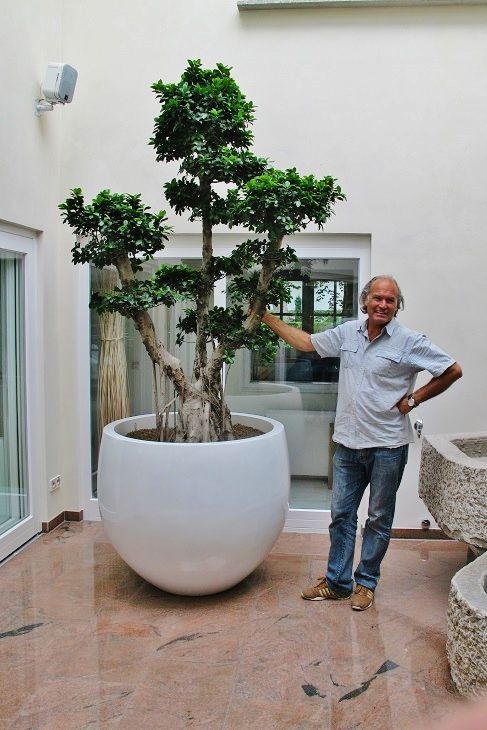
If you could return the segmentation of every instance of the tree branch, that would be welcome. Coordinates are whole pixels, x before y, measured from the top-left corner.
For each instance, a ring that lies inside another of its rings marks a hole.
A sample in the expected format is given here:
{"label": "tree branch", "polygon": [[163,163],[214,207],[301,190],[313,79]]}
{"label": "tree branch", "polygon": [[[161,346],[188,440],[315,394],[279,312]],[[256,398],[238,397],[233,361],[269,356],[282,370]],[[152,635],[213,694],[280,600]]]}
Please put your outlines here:
{"label": "tree branch", "polygon": [[[153,321],[147,311],[139,310],[131,316],[137,329],[141,336],[145,348],[153,363],[158,364],[159,366],[173,383],[178,395],[182,396],[186,390],[186,379],[179,360],[166,350],[157,338]],[[122,287],[128,286],[136,279],[129,259],[127,255],[117,257],[115,263],[121,283]]]}
{"label": "tree branch", "polygon": [[[257,292],[249,306],[249,314],[242,327],[246,333],[251,334],[255,331],[260,324],[266,307],[266,294],[272,279],[276,266],[276,255],[283,244],[284,234],[270,241],[268,249],[264,256],[258,284]],[[236,340],[229,341],[222,339],[215,348],[207,368],[208,378],[211,380],[216,372],[222,368],[224,360],[224,351],[229,348],[235,350],[242,346],[242,341]]]}

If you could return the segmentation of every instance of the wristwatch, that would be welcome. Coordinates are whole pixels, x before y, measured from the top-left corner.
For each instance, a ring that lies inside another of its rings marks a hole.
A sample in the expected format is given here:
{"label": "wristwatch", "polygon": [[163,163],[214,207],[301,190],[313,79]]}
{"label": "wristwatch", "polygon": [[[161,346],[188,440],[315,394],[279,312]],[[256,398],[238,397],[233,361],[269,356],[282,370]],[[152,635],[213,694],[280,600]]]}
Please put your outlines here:
{"label": "wristwatch", "polygon": [[412,393],[411,393],[407,395],[407,403],[410,408],[414,408],[418,406],[419,405],[415,400]]}

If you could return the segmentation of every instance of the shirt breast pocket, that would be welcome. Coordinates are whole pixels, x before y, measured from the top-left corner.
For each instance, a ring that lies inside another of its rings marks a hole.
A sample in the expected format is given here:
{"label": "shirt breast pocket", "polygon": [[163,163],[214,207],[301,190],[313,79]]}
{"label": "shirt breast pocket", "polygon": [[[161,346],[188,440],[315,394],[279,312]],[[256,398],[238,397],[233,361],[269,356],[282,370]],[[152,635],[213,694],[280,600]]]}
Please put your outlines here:
{"label": "shirt breast pocket", "polygon": [[358,342],[350,341],[342,343],[340,350],[340,356],[343,367],[347,368],[352,367],[356,359],[356,355],[358,351]]}
{"label": "shirt breast pocket", "polygon": [[372,364],[373,370],[377,375],[388,377],[392,377],[402,375],[405,367],[402,361],[403,354],[402,351],[390,350],[384,351],[376,355]]}

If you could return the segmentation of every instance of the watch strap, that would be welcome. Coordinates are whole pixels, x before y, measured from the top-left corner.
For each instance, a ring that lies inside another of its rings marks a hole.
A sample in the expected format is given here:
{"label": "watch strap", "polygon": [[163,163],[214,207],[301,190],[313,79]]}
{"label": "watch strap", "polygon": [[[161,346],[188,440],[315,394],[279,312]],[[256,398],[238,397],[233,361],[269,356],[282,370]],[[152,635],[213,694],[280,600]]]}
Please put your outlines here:
{"label": "watch strap", "polygon": [[[411,393],[407,395],[407,399],[408,405],[412,408],[414,408],[418,406],[418,404],[415,400],[413,396],[413,393]],[[412,400],[412,405],[411,403]]]}

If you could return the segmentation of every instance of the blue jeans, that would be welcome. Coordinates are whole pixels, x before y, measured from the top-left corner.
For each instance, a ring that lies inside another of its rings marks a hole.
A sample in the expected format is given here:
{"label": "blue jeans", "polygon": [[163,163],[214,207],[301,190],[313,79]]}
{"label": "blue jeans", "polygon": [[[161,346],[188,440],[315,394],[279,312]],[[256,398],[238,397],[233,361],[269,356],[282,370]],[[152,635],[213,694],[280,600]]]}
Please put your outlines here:
{"label": "blue jeans", "polygon": [[361,560],[354,574],[355,582],[374,590],[380,577],[380,565],[388,547],[394,515],[397,490],[400,484],[407,460],[408,445],[392,448],[377,448],[351,449],[338,444],[334,458],[333,485],[331,508],[332,523],[329,528],[331,542],[326,577],[328,584],[339,593],[348,594],[353,590],[352,570],[357,526],[357,511],[366,487],[370,483],[370,494],[368,514],[362,541]]}

